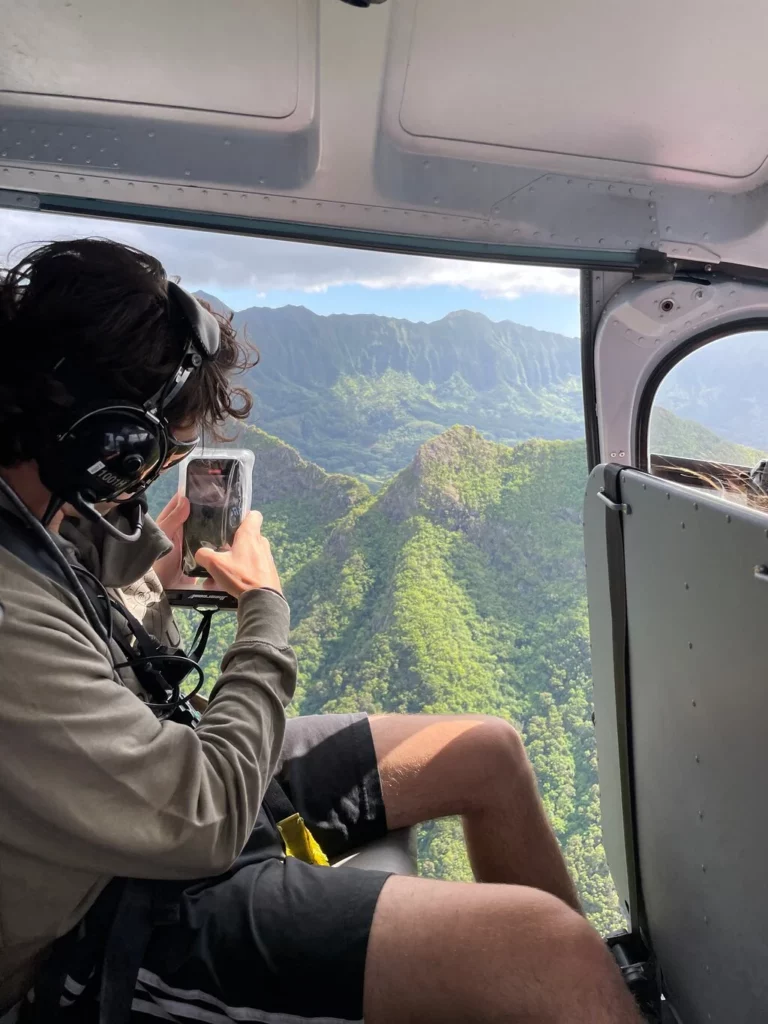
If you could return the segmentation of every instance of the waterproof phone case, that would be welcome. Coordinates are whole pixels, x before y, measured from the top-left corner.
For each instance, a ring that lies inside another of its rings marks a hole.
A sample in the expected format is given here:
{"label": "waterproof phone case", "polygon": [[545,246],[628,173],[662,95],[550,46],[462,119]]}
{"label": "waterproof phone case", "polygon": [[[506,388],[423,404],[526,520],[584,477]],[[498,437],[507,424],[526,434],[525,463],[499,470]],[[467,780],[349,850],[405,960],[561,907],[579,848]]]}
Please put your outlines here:
{"label": "waterproof phone case", "polygon": [[179,491],[188,498],[190,506],[189,516],[184,525],[182,552],[182,571],[186,576],[194,578],[207,577],[208,573],[196,564],[194,555],[202,546],[222,551],[231,545],[235,532],[250,509],[252,493],[252,479],[254,456],[251,451],[238,449],[196,449],[180,466]]}

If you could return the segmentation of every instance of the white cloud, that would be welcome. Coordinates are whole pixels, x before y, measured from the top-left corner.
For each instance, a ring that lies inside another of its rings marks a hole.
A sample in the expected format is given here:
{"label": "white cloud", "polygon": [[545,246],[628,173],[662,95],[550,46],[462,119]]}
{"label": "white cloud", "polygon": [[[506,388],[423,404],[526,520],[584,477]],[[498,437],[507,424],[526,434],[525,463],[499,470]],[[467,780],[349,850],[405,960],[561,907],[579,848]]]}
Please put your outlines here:
{"label": "white cloud", "polygon": [[149,251],[162,260],[169,274],[179,275],[185,284],[215,292],[217,288],[252,289],[261,297],[274,289],[320,292],[345,284],[358,284],[371,289],[420,288],[437,285],[467,288],[485,297],[517,298],[524,294],[578,295],[579,274],[572,270],[412,256],[307,244],[138,224],[8,210],[0,212],[0,260],[5,264],[13,247],[47,240],[92,235],[111,238]]}

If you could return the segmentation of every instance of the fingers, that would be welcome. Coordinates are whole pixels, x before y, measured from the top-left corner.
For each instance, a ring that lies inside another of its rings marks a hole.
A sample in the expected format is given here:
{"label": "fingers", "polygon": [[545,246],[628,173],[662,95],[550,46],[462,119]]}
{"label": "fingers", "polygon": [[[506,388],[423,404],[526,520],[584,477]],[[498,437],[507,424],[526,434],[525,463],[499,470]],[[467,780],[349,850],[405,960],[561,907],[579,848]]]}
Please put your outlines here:
{"label": "fingers", "polygon": [[177,490],[158,515],[155,520],[158,525],[162,524],[163,520],[170,514],[177,504],[180,496],[179,492]]}
{"label": "fingers", "polygon": [[157,524],[169,538],[173,539],[175,534],[180,530],[189,515],[190,507],[188,499],[185,496],[177,494],[158,517]]}
{"label": "fingers", "polygon": [[195,562],[209,573],[209,578],[204,581],[203,588],[230,591],[226,584],[227,576],[225,568],[221,566],[222,553],[209,548],[201,548],[195,554]]}
{"label": "fingers", "polygon": [[235,535],[235,543],[240,534],[249,539],[261,536],[261,529],[263,522],[263,516],[259,511],[255,510],[248,513],[238,528]]}
{"label": "fingers", "polygon": [[[262,515],[257,510],[248,514],[236,532],[231,549],[217,551],[210,548],[200,548],[195,553],[195,560],[209,575],[217,587],[237,598],[249,590],[266,588],[282,593],[280,581],[267,539],[261,535]],[[206,581],[205,588],[212,589],[210,581]]]}

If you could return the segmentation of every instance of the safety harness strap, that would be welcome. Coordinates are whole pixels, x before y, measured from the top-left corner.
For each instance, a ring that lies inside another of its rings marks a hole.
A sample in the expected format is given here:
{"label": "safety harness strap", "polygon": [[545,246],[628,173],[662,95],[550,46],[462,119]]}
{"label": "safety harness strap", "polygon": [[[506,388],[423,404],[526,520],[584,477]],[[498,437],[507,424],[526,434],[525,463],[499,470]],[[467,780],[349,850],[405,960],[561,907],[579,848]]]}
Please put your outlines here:
{"label": "safety harness strap", "polygon": [[639,864],[636,837],[636,814],[633,777],[634,765],[632,743],[630,676],[629,669],[629,642],[624,541],[624,516],[632,511],[621,500],[621,474],[625,467],[612,464],[604,467],[602,494],[605,506],[605,528],[612,635],[617,737],[621,770],[623,825],[628,880],[631,930],[647,937],[646,920],[639,874]]}
{"label": "safety harness strap", "polygon": [[329,860],[313,836],[302,817],[293,805],[279,781],[273,777],[268,787],[263,802],[265,808],[272,818],[281,838],[286,856],[291,856],[306,863],[322,866],[329,866]]}

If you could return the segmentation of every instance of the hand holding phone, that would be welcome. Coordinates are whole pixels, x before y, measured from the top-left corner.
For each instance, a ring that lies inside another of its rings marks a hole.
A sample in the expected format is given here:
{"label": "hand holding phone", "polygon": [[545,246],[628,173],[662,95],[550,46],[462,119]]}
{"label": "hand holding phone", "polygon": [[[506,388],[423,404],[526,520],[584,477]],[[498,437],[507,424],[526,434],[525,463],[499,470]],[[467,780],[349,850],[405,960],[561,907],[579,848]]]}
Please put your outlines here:
{"label": "hand holding phone", "polygon": [[282,594],[281,584],[268,541],[261,533],[262,517],[260,512],[251,511],[235,533],[231,549],[224,551],[205,549],[198,552],[198,558],[208,571],[214,585],[236,599],[247,591],[255,589],[270,589]]}

